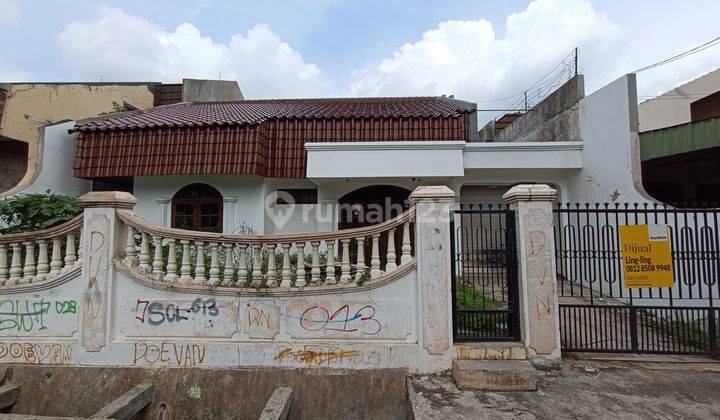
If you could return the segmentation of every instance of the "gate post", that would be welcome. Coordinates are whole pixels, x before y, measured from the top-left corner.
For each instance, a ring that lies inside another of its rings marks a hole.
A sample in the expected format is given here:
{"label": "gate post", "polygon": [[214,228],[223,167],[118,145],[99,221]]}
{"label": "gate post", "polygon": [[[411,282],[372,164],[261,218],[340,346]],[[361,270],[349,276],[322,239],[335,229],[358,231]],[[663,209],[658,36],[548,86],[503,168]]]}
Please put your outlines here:
{"label": "gate post", "polygon": [[556,285],[556,271],[552,205],[556,197],[556,190],[544,184],[521,184],[510,189],[502,198],[515,210],[516,217],[517,239],[519,302],[521,336],[532,364],[541,369],[557,367],[560,361],[561,355],[557,290]]}
{"label": "gate post", "polygon": [[432,355],[443,354],[449,349],[452,341],[451,274],[450,237],[450,206],[454,201],[455,193],[446,186],[420,186],[411,193],[410,198],[416,209],[415,240],[419,287],[420,334],[423,346]]}
{"label": "gate post", "polygon": [[82,279],[84,291],[82,297],[82,324],[80,340],[81,345],[86,351],[95,352],[100,351],[107,343],[108,331],[109,305],[113,272],[113,258],[122,251],[125,242],[126,232],[120,230],[121,223],[116,216],[117,209],[132,209],[138,200],[129,193],[108,191],[109,192],[88,192],[78,199],[84,210],[84,219],[81,243],[83,260],[82,271]]}

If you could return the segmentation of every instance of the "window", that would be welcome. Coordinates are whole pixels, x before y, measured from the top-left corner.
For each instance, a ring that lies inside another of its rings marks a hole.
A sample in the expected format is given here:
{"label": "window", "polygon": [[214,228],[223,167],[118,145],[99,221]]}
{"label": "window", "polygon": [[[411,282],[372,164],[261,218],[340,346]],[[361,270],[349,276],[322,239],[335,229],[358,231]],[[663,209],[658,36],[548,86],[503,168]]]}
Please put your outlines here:
{"label": "window", "polygon": [[277,195],[276,204],[317,204],[318,200],[317,189],[277,189]]}
{"label": "window", "polygon": [[214,188],[206,184],[191,184],[180,189],[175,195],[172,200],[172,227],[189,230],[212,232],[222,232],[222,219],[223,199],[221,194]]}

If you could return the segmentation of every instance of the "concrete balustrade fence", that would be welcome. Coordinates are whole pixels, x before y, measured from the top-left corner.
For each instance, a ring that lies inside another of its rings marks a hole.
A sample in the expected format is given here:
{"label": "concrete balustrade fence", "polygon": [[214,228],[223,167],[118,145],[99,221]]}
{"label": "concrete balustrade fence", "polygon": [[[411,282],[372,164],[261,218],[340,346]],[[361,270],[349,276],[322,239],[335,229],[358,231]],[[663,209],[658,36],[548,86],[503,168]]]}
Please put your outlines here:
{"label": "concrete balustrade fence", "polygon": [[[455,193],[445,186],[418,187],[410,196],[412,207],[395,218],[370,227],[287,235],[230,235],[171,229],[148,222],[133,212],[137,199],[123,192],[92,192],[80,197],[84,215],[46,231],[0,236],[0,363],[100,366],[189,367],[245,367],[268,366],[328,368],[404,368],[425,374],[449,369],[457,352],[452,342],[451,247],[450,219]],[[538,254],[537,236],[552,239],[552,203],[554,191],[542,186],[517,186],[506,195],[517,215],[522,340],[530,357],[558,358],[556,285],[553,273],[555,269],[551,241],[543,244]]]}
{"label": "concrete balustrade fence", "polygon": [[[117,215],[127,228],[123,263],[138,274],[144,274],[154,280],[168,283],[243,288],[287,289],[311,286],[359,285],[368,280],[378,278],[414,262],[411,233],[416,211],[412,209],[393,219],[374,226],[338,231],[289,235],[227,235],[165,228],[144,220],[132,211],[120,210]],[[387,253],[381,266],[380,249],[381,236],[387,243]],[[370,263],[365,262],[365,244],[371,244]],[[402,245],[399,255],[395,249],[396,235],[401,235]],[[351,259],[351,248],[355,251]]]}
{"label": "concrete balustrade fence", "polygon": [[81,256],[81,248],[76,245],[82,236],[80,233],[83,220],[83,216],[79,216],[58,226],[44,230],[5,235],[0,235],[0,286],[24,285],[52,280],[65,273],[79,267]]}

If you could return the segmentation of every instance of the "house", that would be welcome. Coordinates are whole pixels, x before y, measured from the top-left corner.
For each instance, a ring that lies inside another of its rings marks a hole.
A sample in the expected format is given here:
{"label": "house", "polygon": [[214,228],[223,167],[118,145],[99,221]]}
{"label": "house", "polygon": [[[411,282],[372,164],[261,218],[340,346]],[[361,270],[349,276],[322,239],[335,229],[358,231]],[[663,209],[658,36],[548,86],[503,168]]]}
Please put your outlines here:
{"label": "house", "polygon": [[[0,149],[0,193],[14,193],[35,184],[41,162],[37,159],[45,145],[43,139],[45,129],[64,122],[122,111],[144,109],[189,100],[226,100],[243,99],[236,81],[209,81],[186,79],[182,83],[166,84],[151,82],[133,82],[33,83],[0,83]],[[72,146],[65,144],[50,153],[74,153]],[[72,189],[69,193],[78,193]]]}
{"label": "house", "polygon": [[720,200],[720,68],[639,105],[640,138],[643,184],[646,191],[656,199],[665,202],[704,207],[717,205]]}
{"label": "house", "polygon": [[[440,184],[455,190],[457,201],[499,203],[504,192],[517,183],[546,183],[558,189],[561,201],[584,202],[647,201],[640,180],[634,75],[627,75],[586,97],[580,74],[521,116],[514,118],[502,131],[502,141],[480,141],[475,104],[448,97],[345,98],[209,101],[195,100],[70,122],[45,128],[45,143],[65,145],[64,175],[40,176],[35,183],[21,192],[55,191],[79,195],[90,190],[120,190],[132,192],[138,199],[137,213],[162,226],[232,233],[277,234],[341,229],[375,223],[388,219],[401,210],[411,191],[419,185]],[[58,154],[41,157],[42,164],[58,161]],[[66,147],[67,142],[76,142],[76,150]]]}

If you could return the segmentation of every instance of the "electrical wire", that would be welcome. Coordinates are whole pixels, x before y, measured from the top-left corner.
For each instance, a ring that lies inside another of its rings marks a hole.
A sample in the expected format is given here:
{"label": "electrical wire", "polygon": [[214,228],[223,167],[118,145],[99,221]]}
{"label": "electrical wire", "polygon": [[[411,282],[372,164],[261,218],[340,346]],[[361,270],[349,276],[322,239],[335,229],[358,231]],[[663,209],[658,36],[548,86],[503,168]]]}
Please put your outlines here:
{"label": "electrical wire", "polygon": [[675,61],[688,56],[702,51],[706,49],[714,46],[720,44],[720,36],[719,36],[705,43],[666,59],[650,65],[646,66],[634,71],[633,73],[637,73],[654,68],[658,67],[665,64]]}

